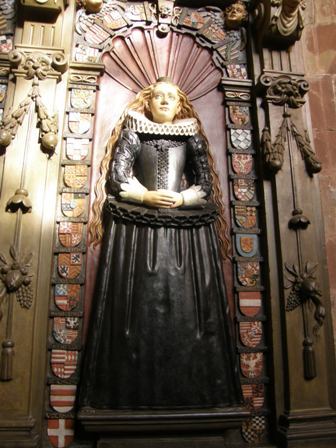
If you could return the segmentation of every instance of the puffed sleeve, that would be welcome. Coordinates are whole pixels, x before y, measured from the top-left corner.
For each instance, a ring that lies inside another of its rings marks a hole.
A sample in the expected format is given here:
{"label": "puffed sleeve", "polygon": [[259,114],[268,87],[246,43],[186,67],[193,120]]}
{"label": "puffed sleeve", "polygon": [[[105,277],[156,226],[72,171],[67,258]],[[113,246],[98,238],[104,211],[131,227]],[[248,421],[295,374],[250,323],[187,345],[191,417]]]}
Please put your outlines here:
{"label": "puffed sleeve", "polygon": [[140,150],[140,141],[138,136],[135,132],[128,129],[123,129],[117,144],[115,148],[110,170],[110,184],[112,193],[118,196],[122,188],[122,184],[128,183],[128,182],[132,175],[132,168],[137,155]]}
{"label": "puffed sleeve", "polygon": [[207,154],[207,145],[201,134],[196,134],[187,140],[187,161],[186,172],[189,183],[192,184],[188,189],[181,192],[185,205],[193,205],[204,204],[209,197],[211,193],[212,186]]}

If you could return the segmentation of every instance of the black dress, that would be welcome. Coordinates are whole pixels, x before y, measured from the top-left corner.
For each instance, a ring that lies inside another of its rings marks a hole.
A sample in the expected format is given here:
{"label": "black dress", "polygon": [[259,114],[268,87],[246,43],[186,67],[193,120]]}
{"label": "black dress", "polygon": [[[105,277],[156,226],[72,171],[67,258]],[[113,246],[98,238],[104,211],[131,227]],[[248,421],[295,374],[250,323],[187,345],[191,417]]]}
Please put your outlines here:
{"label": "black dress", "polygon": [[155,209],[116,200],[122,183],[133,174],[149,191],[164,188],[179,191],[183,174],[188,183],[200,185],[208,197],[212,188],[203,139],[198,135],[186,137],[141,134],[125,129],[119,141],[111,168],[110,186],[115,197],[108,197],[105,206],[105,226],[101,257],[93,302],[93,309],[80,390],[80,405],[101,409],[166,409],[220,407],[235,405],[241,402],[241,392],[234,351],[217,237],[214,223],[217,216],[216,208],[210,203],[193,208]]}

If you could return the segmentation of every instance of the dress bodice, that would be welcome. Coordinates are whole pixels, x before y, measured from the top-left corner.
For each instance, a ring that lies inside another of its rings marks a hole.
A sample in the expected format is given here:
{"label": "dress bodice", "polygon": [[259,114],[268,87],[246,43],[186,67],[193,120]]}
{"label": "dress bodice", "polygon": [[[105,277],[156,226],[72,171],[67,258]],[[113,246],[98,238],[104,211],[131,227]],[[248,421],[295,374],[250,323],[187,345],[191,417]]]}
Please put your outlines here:
{"label": "dress bodice", "polygon": [[133,167],[133,173],[138,180],[149,190],[154,190],[165,189],[173,191],[180,192],[182,176],[185,170],[186,160],[186,140],[174,138],[156,138],[148,139],[148,135],[146,139],[141,139],[141,147],[135,159]]}

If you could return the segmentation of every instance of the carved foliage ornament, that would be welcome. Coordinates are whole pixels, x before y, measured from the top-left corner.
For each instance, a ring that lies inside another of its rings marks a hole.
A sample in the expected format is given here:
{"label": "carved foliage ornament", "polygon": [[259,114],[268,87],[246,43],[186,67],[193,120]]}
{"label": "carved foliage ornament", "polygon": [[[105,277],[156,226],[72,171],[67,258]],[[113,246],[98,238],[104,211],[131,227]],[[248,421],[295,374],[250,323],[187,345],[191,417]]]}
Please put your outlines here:
{"label": "carved foliage ornament", "polygon": [[315,355],[313,346],[314,342],[310,330],[310,314],[314,309],[314,316],[315,324],[312,329],[313,336],[317,337],[320,328],[324,322],[326,311],[321,299],[322,294],[317,283],[315,273],[317,266],[307,262],[303,268],[293,264],[292,266],[285,264],[286,271],[290,276],[285,278],[291,283],[286,287],[291,289],[286,304],[286,311],[292,311],[299,307],[303,308],[302,309],[304,335],[303,346],[304,373],[305,379],[310,380],[317,377]]}
{"label": "carved foliage ornament", "polygon": [[296,126],[288,115],[284,114],[284,118],[281,124],[278,132],[273,143],[272,144],[270,130],[266,126],[262,132],[261,144],[265,163],[271,172],[276,172],[281,169],[284,161],[285,144],[290,136],[293,138],[305,164],[307,173],[311,176],[321,171],[322,167],[311,147],[309,136],[306,129],[302,135],[298,130]]}
{"label": "carved foliage ornament", "polygon": [[276,172],[282,168],[284,158],[285,146],[288,142],[289,138],[293,139],[304,161],[307,173],[311,176],[322,169],[321,164],[318,160],[311,146],[309,136],[307,131],[300,132],[290,116],[289,109],[294,109],[302,107],[305,102],[304,96],[309,89],[309,85],[304,79],[293,76],[284,75],[274,76],[269,73],[263,73],[260,78],[259,85],[265,92],[265,97],[267,101],[284,108],[283,119],[274,141],[272,142],[269,128],[265,127],[262,133],[261,144],[264,156],[265,163],[271,172]]}
{"label": "carved foliage ornament", "polygon": [[13,377],[13,360],[15,343],[12,336],[13,306],[14,296],[22,308],[28,309],[32,306],[33,294],[31,285],[32,275],[29,270],[31,265],[32,253],[27,254],[21,257],[13,244],[9,251],[12,260],[8,261],[4,255],[0,253],[0,322],[3,316],[1,307],[6,297],[8,297],[7,317],[7,321],[5,334],[5,338],[2,342],[0,381],[10,381]]}
{"label": "carved foliage ornament", "polygon": [[260,77],[259,84],[266,92],[266,99],[276,105],[286,105],[290,108],[300,108],[305,102],[304,95],[309,91],[309,83],[304,79],[297,78],[293,76],[283,75],[277,76],[273,76],[268,73],[265,73]]}
{"label": "carved foliage ornament", "polygon": [[51,57],[47,55],[39,53],[31,53],[27,54],[15,50],[9,53],[9,59],[14,74],[19,75],[24,75],[28,80],[33,79],[32,88],[26,98],[20,102],[18,108],[13,112],[9,112],[4,118],[0,126],[0,147],[5,148],[9,145],[16,134],[19,127],[22,123],[32,103],[35,103],[35,108],[38,118],[38,124],[40,128],[40,139],[43,151],[52,156],[58,141],[57,137],[58,129],[58,117],[56,113],[52,115],[48,113],[46,106],[42,103],[41,94],[39,88],[39,81],[51,77],[56,77],[58,80],[60,76],[67,68],[67,63],[64,57],[61,53],[56,53]]}

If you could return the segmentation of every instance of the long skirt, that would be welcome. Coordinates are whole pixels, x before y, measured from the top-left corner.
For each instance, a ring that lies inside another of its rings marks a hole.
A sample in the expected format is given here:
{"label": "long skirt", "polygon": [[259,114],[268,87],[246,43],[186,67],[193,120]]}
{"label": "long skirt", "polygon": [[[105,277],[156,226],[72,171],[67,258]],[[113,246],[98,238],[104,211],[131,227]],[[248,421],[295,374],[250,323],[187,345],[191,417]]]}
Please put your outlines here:
{"label": "long skirt", "polygon": [[107,212],[104,239],[93,301],[93,308],[84,363],[81,376],[80,406],[88,406],[98,409],[169,409],[223,407],[239,404],[241,400],[241,391],[221,264],[213,210],[167,212],[157,211],[154,219],[152,211],[143,207],[127,206],[120,207],[110,202]]}

